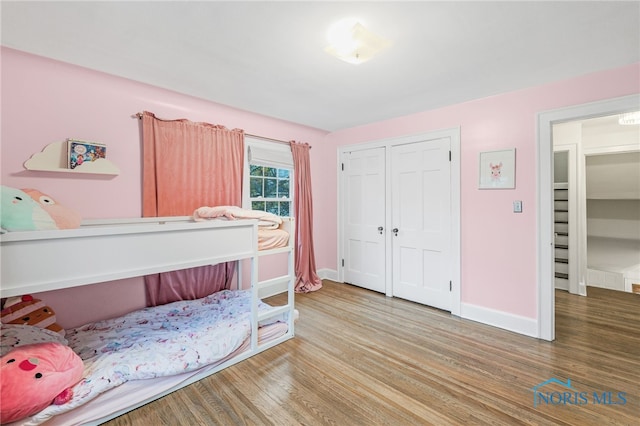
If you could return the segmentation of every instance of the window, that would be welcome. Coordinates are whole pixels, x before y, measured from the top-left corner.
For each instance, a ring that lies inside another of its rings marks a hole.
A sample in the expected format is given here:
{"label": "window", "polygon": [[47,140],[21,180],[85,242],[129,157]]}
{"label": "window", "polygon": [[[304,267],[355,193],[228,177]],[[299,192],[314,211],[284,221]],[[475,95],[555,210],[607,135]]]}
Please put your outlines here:
{"label": "window", "polygon": [[293,161],[290,145],[247,137],[245,141],[247,146],[244,188],[244,205],[247,209],[264,211],[288,218],[293,215]]}
{"label": "window", "polygon": [[250,195],[251,209],[265,211],[281,216],[291,216],[291,197],[290,186],[291,178],[291,170],[287,169],[263,166],[250,164]]}

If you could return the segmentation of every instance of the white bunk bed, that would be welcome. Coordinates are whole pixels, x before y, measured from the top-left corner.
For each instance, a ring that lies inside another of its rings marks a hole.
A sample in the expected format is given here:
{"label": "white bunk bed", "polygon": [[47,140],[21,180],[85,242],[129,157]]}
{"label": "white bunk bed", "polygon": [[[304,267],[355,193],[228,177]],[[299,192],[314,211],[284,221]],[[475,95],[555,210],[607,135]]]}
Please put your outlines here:
{"label": "white bunk bed", "polygon": [[[100,395],[86,404],[47,420],[46,425],[99,424],[132,410],[294,337],[294,219],[284,219],[280,228],[289,233],[288,243],[283,247],[261,251],[258,246],[258,220],[212,220],[195,223],[191,217],[165,217],[121,220],[86,221],[80,229],[48,231],[12,232],[1,235],[1,296],[6,297],[71,287],[236,260],[249,259],[251,263],[250,281],[251,285],[251,326],[250,339],[228,357],[215,364],[182,374],[154,379],[129,381]],[[279,253],[287,253],[287,274],[261,282],[258,281],[258,258]],[[273,318],[282,318],[287,329],[279,332],[279,337],[264,340],[259,325]],[[288,296],[286,304],[265,311],[258,309],[262,299],[285,292]],[[76,259],[88,258],[89,254],[101,262],[83,262]]]}

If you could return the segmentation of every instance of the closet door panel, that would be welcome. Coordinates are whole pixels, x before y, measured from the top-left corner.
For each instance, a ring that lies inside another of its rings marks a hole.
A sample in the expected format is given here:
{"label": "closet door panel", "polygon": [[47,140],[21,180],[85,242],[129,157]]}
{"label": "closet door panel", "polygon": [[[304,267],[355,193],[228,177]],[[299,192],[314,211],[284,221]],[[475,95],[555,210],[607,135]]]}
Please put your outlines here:
{"label": "closet door panel", "polygon": [[[385,292],[386,288],[385,275],[385,261],[386,251],[384,227],[385,223],[385,148],[375,148],[345,153],[343,159],[345,178],[345,215],[346,219],[344,227],[345,239],[344,268],[344,278],[345,282],[380,292]],[[382,232],[378,229],[383,226]]]}
{"label": "closet door panel", "polygon": [[392,240],[393,295],[399,297],[447,310],[451,309],[450,281],[452,264],[451,251],[451,183],[449,155],[450,143],[448,138],[440,139],[395,146],[391,148]]}

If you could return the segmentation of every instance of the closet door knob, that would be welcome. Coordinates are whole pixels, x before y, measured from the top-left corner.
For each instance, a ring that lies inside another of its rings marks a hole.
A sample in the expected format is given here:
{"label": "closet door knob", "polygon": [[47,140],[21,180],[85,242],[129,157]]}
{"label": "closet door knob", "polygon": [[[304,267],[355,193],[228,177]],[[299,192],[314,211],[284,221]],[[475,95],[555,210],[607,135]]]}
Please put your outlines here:
{"label": "closet door knob", "polygon": [[392,231],[393,232],[395,236],[397,236],[399,229],[397,228],[393,228]]}
{"label": "closet door knob", "polygon": [[381,226],[380,225],[377,229],[380,235],[384,234],[383,233],[384,228]]}

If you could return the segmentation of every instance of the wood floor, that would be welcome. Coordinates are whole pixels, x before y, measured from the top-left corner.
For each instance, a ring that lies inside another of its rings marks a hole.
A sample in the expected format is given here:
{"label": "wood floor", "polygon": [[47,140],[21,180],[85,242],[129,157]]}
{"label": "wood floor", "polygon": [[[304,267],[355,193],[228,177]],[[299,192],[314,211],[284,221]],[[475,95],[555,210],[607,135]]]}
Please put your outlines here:
{"label": "wood floor", "polygon": [[[640,425],[640,295],[590,288],[588,297],[574,296],[562,291],[556,292],[556,342],[546,342],[454,317],[447,313],[352,286],[325,281],[323,289],[316,293],[296,295],[296,306],[300,313],[295,338],[139,409],[111,421],[108,425],[426,425],[488,424],[497,425]],[[565,382],[570,379],[571,390],[558,384],[549,384],[538,389],[547,395],[547,402],[540,398],[534,408],[534,387],[552,378]]]}

